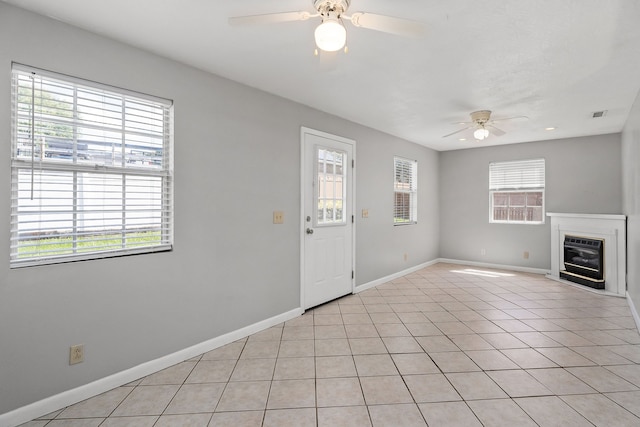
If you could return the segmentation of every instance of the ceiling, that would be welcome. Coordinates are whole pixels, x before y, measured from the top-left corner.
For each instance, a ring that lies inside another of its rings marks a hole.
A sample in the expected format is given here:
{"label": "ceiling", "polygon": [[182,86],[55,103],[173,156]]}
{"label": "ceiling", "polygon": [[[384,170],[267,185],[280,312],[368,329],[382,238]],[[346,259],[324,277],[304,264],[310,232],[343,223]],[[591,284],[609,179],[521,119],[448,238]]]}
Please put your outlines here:
{"label": "ceiling", "polygon": [[[314,55],[313,32],[320,20],[245,27],[231,27],[226,20],[233,16],[304,10],[313,12],[312,0],[3,0],[9,3],[129,44],[437,150],[446,150],[620,132],[640,88],[640,2],[636,0],[540,0],[518,1],[492,0],[353,0],[348,12],[365,11],[424,22],[428,32],[420,39],[410,39],[352,26],[347,22],[349,53]],[[463,127],[456,122],[468,121],[470,112],[483,109],[493,110],[492,118],[528,116],[498,124],[507,134],[475,142],[471,130],[446,138],[441,137]],[[593,112],[607,110],[605,117],[593,118]]]}

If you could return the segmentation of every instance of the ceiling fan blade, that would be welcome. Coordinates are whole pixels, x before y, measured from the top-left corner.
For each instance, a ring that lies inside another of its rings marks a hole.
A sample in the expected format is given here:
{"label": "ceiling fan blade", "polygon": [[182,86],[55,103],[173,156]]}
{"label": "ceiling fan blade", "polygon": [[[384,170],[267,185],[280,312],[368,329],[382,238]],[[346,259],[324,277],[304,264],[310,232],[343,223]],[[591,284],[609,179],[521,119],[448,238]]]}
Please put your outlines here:
{"label": "ceiling fan blade", "polygon": [[492,132],[492,134],[498,137],[504,135],[506,132],[501,129],[498,128],[493,125],[486,125],[486,127],[490,128]]}
{"label": "ceiling fan blade", "polygon": [[230,17],[228,21],[231,26],[237,26],[271,24],[296,21],[304,21],[319,15],[304,11],[300,11],[296,12],[287,12],[246,16]]}
{"label": "ceiling fan blade", "polygon": [[491,120],[492,123],[499,122],[516,119],[527,119],[528,121],[529,117],[527,116],[515,116],[511,117],[505,118],[494,119],[496,120]]}
{"label": "ceiling fan blade", "polygon": [[462,129],[460,129],[449,134],[443,136],[442,138],[445,138],[456,134],[472,128],[472,126],[470,126]]}
{"label": "ceiling fan blade", "polygon": [[357,12],[349,16],[343,15],[343,18],[349,19],[355,26],[408,37],[419,37],[423,35],[425,31],[425,25],[416,21],[369,13],[361,12]]}

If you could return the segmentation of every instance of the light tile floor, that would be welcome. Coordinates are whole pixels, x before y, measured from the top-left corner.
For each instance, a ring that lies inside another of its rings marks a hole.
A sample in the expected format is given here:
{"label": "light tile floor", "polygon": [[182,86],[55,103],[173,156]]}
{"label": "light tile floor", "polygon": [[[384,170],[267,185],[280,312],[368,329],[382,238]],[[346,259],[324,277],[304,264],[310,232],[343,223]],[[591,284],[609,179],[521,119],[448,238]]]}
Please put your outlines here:
{"label": "light tile floor", "polygon": [[29,426],[280,426],[530,426],[640,426],[640,338],[626,300],[595,294],[536,275],[438,264],[355,295],[350,295],[311,310],[302,316],[85,401],[25,424]]}

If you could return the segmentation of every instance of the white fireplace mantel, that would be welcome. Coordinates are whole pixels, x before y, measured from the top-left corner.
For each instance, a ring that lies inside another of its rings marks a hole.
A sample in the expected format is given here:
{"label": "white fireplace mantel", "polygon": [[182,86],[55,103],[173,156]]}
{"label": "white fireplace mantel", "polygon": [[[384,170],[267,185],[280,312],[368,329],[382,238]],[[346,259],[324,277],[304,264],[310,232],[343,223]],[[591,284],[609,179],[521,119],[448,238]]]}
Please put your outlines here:
{"label": "white fireplace mantel", "polygon": [[605,287],[606,292],[622,296],[626,296],[626,219],[625,215],[600,214],[546,213],[551,221],[551,270],[550,277],[560,281],[560,271],[564,269],[564,254],[562,249],[565,235],[569,235],[604,239]]}

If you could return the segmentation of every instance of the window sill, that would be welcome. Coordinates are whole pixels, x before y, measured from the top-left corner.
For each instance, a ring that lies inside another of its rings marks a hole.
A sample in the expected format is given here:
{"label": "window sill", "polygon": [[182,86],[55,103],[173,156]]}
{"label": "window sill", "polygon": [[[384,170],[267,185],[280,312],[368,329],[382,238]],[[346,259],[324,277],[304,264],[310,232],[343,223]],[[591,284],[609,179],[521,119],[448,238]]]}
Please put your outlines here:
{"label": "window sill", "polygon": [[158,246],[108,252],[98,253],[91,253],[80,255],[54,257],[39,259],[33,259],[21,261],[17,260],[11,262],[10,268],[15,269],[36,266],[59,264],[102,259],[136,255],[149,254],[159,252],[163,252],[172,251],[172,244],[166,244]]}

